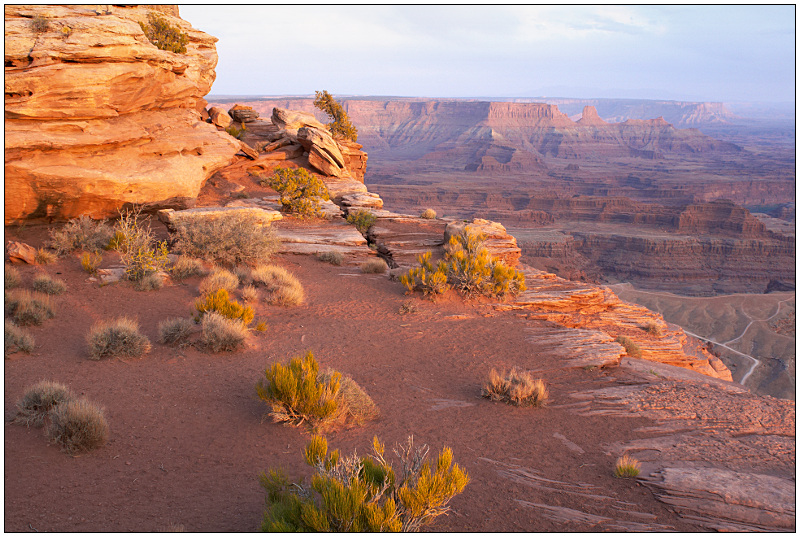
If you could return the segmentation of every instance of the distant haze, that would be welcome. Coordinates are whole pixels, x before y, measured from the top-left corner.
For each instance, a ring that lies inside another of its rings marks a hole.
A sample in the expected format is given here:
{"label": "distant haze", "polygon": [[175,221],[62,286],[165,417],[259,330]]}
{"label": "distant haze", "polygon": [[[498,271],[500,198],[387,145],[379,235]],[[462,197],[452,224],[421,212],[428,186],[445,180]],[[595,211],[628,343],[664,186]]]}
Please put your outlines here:
{"label": "distant haze", "polygon": [[517,97],[636,98],[705,101],[793,102],[795,98],[795,6],[344,6],[236,5],[232,6],[180,5],[180,16],[200,30],[219,38],[217,77],[211,93],[218,95],[305,95],[324,88],[335,95],[379,95],[439,97]]}

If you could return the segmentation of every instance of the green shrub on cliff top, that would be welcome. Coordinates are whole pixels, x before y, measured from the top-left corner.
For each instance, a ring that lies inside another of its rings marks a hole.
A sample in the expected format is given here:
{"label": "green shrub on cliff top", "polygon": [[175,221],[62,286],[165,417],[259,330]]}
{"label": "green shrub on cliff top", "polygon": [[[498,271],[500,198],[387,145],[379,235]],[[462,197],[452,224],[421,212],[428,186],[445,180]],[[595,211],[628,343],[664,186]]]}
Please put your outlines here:
{"label": "green shrub on cliff top", "polygon": [[358,132],[355,126],[353,126],[347,114],[344,110],[340,103],[334,100],[332,96],[326,91],[316,91],[316,97],[313,105],[327,114],[333,121],[327,124],[329,130],[335,139],[346,139],[355,142],[357,141]]}
{"label": "green shrub on cliff top", "polygon": [[301,216],[322,216],[321,201],[330,199],[326,186],[319,178],[302,168],[276,168],[270,178],[261,179],[260,183],[270,187],[279,193],[283,210]]}
{"label": "green shrub on cliff top", "polygon": [[184,54],[187,51],[186,46],[189,41],[188,36],[169,24],[164,18],[153,13],[148,13],[148,24],[138,22],[145,35],[151,43],[161,50]]}

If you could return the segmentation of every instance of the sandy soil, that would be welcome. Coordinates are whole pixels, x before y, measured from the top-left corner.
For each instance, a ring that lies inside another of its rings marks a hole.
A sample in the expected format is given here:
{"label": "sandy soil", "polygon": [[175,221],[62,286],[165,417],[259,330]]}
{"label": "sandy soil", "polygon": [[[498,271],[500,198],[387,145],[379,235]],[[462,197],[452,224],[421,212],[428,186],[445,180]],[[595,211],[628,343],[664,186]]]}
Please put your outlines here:
{"label": "sandy soil", "polygon": [[[633,438],[633,430],[650,425],[647,418],[583,416],[570,412],[571,394],[624,381],[625,371],[563,370],[555,357],[541,353],[525,336],[524,321],[510,312],[496,313],[489,303],[465,303],[455,295],[436,302],[404,296],[402,286],[383,275],[363,275],[354,267],[336,267],[307,256],[285,255],[274,260],[298,275],[308,294],[305,305],[287,308],[257,304],[256,321],[265,320],[267,333],[251,335],[246,351],[211,355],[192,348],[178,350],[155,343],[158,322],[170,316],[190,316],[198,291],[199,277],[152,292],[137,292],[124,283],[102,287],[88,280],[75,256],[44,267],[21,266],[26,286],[39,270],[66,280],[69,291],[56,299],[57,317],[29,330],[37,340],[33,354],[15,353],[5,364],[5,531],[150,531],[181,523],[187,531],[257,531],[264,507],[264,495],[256,476],[267,468],[281,466],[296,478],[309,475],[300,455],[311,433],[263,420],[268,407],[255,396],[254,385],[268,365],[312,349],[323,367],[330,366],[353,377],[372,396],[383,415],[362,427],[328,434],[330,445],[345,452],[365,452],[375,434],[390,447],[412,435],[435,451],[448,444],[473,479],[464,492],[452,501],[452,512],[429,528],[436,531],[609,531],[619,527],[588,518],[569,517],[567,508],[612,518],[630,528],[698,530],[657,501],[650,490],[636,482],[612,478],[614,459],[606,446]],[[58,381],[105,407],[111,430],[110,442],[99,450],[72,458],[48,443],[41,430],[9,423],[25,387],[43,378]],[[85,336],[95,321],[124,315],[136,317],[154,349],[142,359],[89,361]],[[480,386],[491,368],[516,367],[538,371],[550,386],[551,404],[543,409],[515,408],[481,399]],[[39,246],[46,236],[45,227],[6,228],[6,238]],[[410,299],[418,308],[417,313],[399,314],[400,306]],[[543,509],[568,514],[562,521],[542,516]],[[103,266],[114,262],[110,253]]]}

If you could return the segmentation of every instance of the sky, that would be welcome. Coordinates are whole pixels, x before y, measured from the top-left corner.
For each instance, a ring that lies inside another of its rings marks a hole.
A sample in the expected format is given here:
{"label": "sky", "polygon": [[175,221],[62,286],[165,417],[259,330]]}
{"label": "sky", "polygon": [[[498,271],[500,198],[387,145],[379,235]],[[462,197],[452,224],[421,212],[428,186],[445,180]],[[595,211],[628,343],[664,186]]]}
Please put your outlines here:
{"label": "sky", "polygon": [[795,6],[679,6],[657,5],[619,6],[477,6],[411,6],[361,5],[339,6],[239,5],[230,6],[180,5],[180,16],[195,28],[219,38],[217,76],[210,95],[310,95],[324,89],[335,95],[482,98],[536,97],[629,98],[734,102],[738,101],[795,102]]}

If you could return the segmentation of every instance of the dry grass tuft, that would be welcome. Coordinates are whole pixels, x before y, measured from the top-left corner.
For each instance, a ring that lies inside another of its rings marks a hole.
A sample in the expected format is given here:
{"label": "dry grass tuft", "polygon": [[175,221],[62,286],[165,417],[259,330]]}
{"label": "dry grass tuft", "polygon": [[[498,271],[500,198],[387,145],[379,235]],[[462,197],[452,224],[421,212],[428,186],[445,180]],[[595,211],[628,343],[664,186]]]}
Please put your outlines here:
{"label": "dry grass tuft", "polygon": [[252,272],[253,283],[257,285],[262,285],[266,288],[267,294],[266,300],[269,304],[276,305],[291,306],[300,304],[304,301],[305,295],[302,285],[296,277],[285,269],[274,265],[258,266]]}
{"label": "dry grass tuft", "polygon": [[43,248],[39,248],[36,253],[34,259],[35,263],[42,265],[53,264],[59,257],[54,253],[47,250]]}
{"label": "dry grass tuft", "polygon": [[624,347],[627,354],[632,357],[637,358],[641,358],[642,352],[639,346],[631,339],[625,336],[619,336],[614,340]]}
{"label": "dry grass tuft", "polygon": [[516,406],[532,406],[536,407],[545,405],[549,395],[544,382],[540,379],[534,379],[530,373],[519,371],[514,367],[508,374],[504,373],[500,374],[492,368],[489,379],[482,389],[482,396],[494,401],[503,401]]}
{"label": "dry grass tuft", "polygon": [[67,401],[58,405],[49,412],[50,424],[47,429],[47,436],[52,443],[61,445],[62,449],[70,454],[89,451],[103,446],[108,440],[109,428],[102,409],[95,404],[85,399]]}
{"label": "dry grass tuft", "polygon": [[240,284],[244,285],[248,285],[252,282],[251,273],[251,269],[246,266],[237,266],[233,268],[233,273],[238,279]]}
{"label": "dry grass tuft", "polygon": [[649,322],[641,328],[646,332],[651,335],[658,337],[662,336],[662,331],[658,324],[654,322]]}
{"label": "dry grass tuft", "polygon": [[158,326],[158,331],[159,335],[158,342],[165,345],[179,346],[183,347],[189,345],[189,339],[194,330],[195,324],[191,319],[181,318],[172,318],[160,322]]}
{"label": "dry grass tuft", "polygon": [[82,255],[80,260],[82,268],[88,273],[95,274],[99,268],[102,262],[102,255],[98,252],[84,252]]}
{"label": "dry grass tuft", "polygon": [[21,279],[21,275],[18,269],[7,263],[4,266],[4,289],[7,290],[17,287],[20,283]]}
{"label": "dry grass tuft", "polygon": [[377,258],[375,259],[371,259],[366,262],[361,264],[360,268],[363,273],[372,274],[380,274],[385,273],[388,268],[386,262],[382,259]]}
{"label": "dry grass tuft", "polygon": [[40,274],[34,278],[32,285],[33,289],[40,292],[50,295],[57,295],[63,293],[67,287],[65,282],[60,279],[55,279],[45,274]]}
{"label": "dry grass tuft", "polygon": [[436,211],[430,208],[424,210],[420,215],[421,218],[426,219],[434,219],[438,216],[437,215]]}
{"label": "dry grass tuft", "polygon": [[194,276],[204,276],[208,274],[208,272],[203,264],[201,260],[181,255],[170,270],[172,277],[178,280],[182,280]]}
{"label": "dry grass tuft", "polygon": [[[340,387],[336,397],[339,419],[343,422],[348,421],[360,426],[366,422],[377,418],[380,414],[378,407],[364,389],[359,386],[352,378],[343,374],[341,376]],[[328,368],[319,375],[319,381],[325,384],[329,382],[333,375],[338,373],[332,369]]]}
{"label": "dry grass tuft", "polygon": [[616,460],[614,471],[614,476],[620,478],[633,478],[639,475],[641,467],[639,461],[625,453],[625,455]]}
{"label": "dry grass tuft", "polygon": [[143,276],[139,279],[134,281],[134,288],[138,291],[149,291],[161,289],[164,284],[164,279],[160,273],[151,273]]}
{"label": "dry grass tuft", "polygon": [[316,254],[317,259],[323,262],[329,263],[336,266],[341,266],[343,262],[344,258],[343,254],[336,252],[333,251],[329,252],[320,252]]}
{"label": "dry grass tuft", "polygon": [[55,317],[55,310],[49,295],[44,294],[36,291],[32,292],[25,289],[13,289],[5,294],[5,314],[11,316],[15,323],[21,326],[36,325],[41,325],[47,319]]}
{"label": "dry grass tuft", "polygon": [[256,302],[259,297],[259,293],[256,287],[251,285],[247,285],[242,289],[241,294],[242,299],[247,302]]}
{"label": "dry grass tuft", "polygon": [[10,320],[5,319],[4,342],[4,357],[7,358],[12,354],[21,351],[29,353],[33,350],[35,343],[33,336],[32,336],[18,327]]}
{"label": "dry grass tuft", "polygon": [[239,285],[239,278],[231,272],[225,269],[217,268],[208,276],[201,281],[199,288],[201,293],[205,294],[209,294],[222,289],[232,293]]}
{"label": "dry grass tuft", "polygon": [[17,412],[14,422],[30,426],[41,427],[50,411],[58,405],[74,399],[72,391],[64,385],[56,382],[43,380],[27,388],[21,399],[16,402]]}
{"label": "dry grass tuft", "polygon": [[96,360],[106,357],[115,357],[119,356],[130,357],[139,357],[150,351],[151,347],[149,339],[139,332],[138,322],[129,318],[122,317],[111,321],[100,321],[94,324],[87,336],[90,358]]}
{"label": "dry grass tuft", "polygon": [[205,348],[213,352],[221,352],[234,351],[240,348],[244,343],[248,334],[247,326],[241,321],[229,319],[215,312],[211,311],[203,315],[202,326],[202,342]]}

